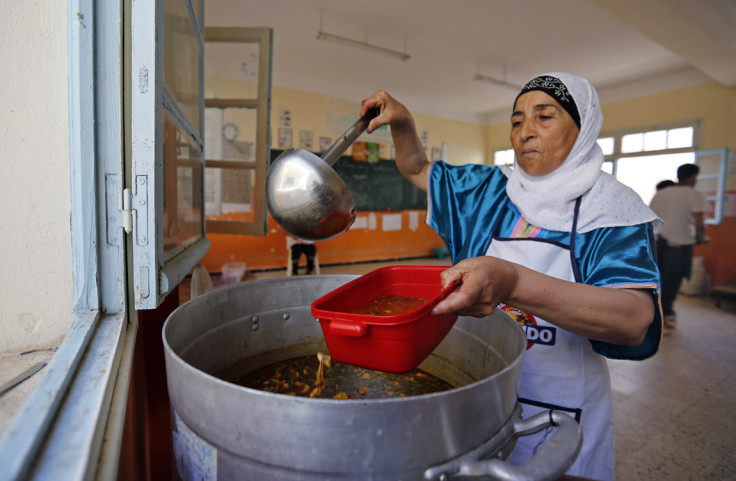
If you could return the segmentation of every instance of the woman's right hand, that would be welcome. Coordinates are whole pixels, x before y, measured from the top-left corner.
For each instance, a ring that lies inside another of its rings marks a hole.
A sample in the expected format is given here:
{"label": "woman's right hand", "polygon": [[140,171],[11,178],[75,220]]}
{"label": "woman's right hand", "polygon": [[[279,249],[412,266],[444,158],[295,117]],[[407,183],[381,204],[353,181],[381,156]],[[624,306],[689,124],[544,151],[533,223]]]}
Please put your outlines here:
{"label": "woman's right hand", "polygon": [[393,128],[412,123],[412,116],[406,107],[383,90],[377,90],[370,96],[362,101],[360,112],[361,118],[368,110],[376,108],[381,112],[370,122],[366,132],[370,134],[378,128],[384,125],[389,125]]}
{"label": "woman's right hand", "polygon": [[428,176],[430,164],[426,155],[425,149],[417,132],[412,115],[406,107],[383,90],[377,90],[369,97],[362,101],[360,112],[361,117],[370,109],[379,109],[380,113],[370,122],[366,130],[369,134],[384,125],[389,125],[395,149],[395,158],[397,167],[404,177],[420,190],[427,191],[429,182]]}

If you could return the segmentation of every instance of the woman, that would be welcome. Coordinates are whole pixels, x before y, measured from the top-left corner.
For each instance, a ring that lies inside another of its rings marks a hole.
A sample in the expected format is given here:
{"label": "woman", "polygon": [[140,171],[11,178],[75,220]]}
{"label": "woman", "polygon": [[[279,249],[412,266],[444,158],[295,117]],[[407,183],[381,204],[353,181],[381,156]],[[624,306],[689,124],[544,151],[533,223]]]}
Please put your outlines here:
{"label": "woman", "polygon": [[[583,448],[568,474],[603,480],[614,479],[613,419],[610,398],[610,381],[604,356],[619,359],[644,359],[656,353],[661,338],[661,314],[658,307],[659,277],[654,258],[654,226],[662,223],[634,192],[600,170],[604,157],[596,142],[603,121],[596,90],[584,79],[565,73],[549,73],[530,80],[522,89],[513,106],[510,138],[517,158],[513,169],[476,165],[452,166],[441,161],[429,163],[408,109],[381,90],[362,102],[361,113],[380,106],[380,114],[369,124],[368,133],[387,123],[391,127],[398,168],[415,186],[429,192],[428,223],[441,235],[452,255],[454,265],[443,273],[443,285],[461,278],[463,286],[435,308],[435,313],[455,312],[462,315],[485,316],[499,306],[523,324],[528,340],[519,393],[526,418],[545,409],[561,409],[577,419],[583,431]],[[545,434],[520,438],[511,461],[522,464],[531,455]]]}

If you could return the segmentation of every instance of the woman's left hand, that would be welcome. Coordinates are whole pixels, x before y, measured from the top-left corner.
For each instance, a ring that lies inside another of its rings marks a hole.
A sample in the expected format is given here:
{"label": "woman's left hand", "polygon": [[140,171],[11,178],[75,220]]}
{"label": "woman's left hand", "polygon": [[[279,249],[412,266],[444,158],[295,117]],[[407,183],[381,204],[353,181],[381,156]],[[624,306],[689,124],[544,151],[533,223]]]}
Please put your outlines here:
{"label": "woman's left hand", "polygon": [[432,314],[455,313],[459,315],[482,317],[492,314],[501,302],[525,311],[569,331],[588,338],[623,345],[637,346],[643,341],[655,313],[655,307],[651,293],[645,289],[612,288],[592,286],[551,277],[514,263],[490,256],[483,256],[464,260],[442,272],[441,280],[444,286],[461,279],[462,285],[434,308]]}
{"label": "woman's left hand", "polygon": [[519,274],[515,264],[490,256],[485,256],[466,259],[444,271],[441,276],[443,287],[458,280],[462,280],[462,285],[434,308],[432,314],[454,313],[467,316],[482,317],[493,313],[499,303],[503,302],[511,296],[518,282]]}

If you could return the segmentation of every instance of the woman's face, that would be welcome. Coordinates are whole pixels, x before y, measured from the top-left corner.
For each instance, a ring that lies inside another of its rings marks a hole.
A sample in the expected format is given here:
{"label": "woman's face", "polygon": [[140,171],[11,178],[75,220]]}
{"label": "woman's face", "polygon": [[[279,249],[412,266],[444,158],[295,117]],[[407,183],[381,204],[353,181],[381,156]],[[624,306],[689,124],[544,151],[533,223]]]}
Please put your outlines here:
{"label": "woman's face", "polygon": [[571,116],[549,95],[540,91],[530,91],[520,96],[517,100],[511,118],[511,129],[510,138],[520,167],[528,174],[534,176],[543,176],[552,172],[564,162],[572,148],[580,131]]}

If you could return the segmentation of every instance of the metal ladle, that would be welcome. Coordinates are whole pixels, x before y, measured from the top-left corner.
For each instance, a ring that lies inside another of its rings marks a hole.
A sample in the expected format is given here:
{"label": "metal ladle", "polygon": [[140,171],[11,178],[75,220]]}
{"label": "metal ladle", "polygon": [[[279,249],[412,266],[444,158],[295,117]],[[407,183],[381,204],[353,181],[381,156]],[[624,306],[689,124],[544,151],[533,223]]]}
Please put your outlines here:
{"label": "metal ladle", "polygon": [[364,132],[372,119],[378,115],[379,109],[372,109],[357,121],[320,157],[306,150],[293,148],[285,151],[274,160],[268,171],[266,179],[266,199],[268,208],[275,221],[287,232],[305,240],[322,240],[336,236],[347,230],[355,220],[356,208],[353,198],[347,186],[332,166],[355,140]]}

